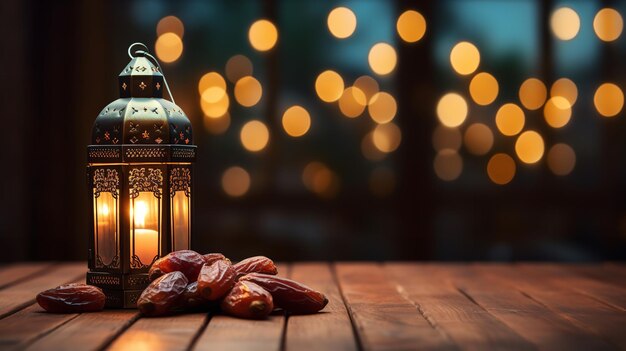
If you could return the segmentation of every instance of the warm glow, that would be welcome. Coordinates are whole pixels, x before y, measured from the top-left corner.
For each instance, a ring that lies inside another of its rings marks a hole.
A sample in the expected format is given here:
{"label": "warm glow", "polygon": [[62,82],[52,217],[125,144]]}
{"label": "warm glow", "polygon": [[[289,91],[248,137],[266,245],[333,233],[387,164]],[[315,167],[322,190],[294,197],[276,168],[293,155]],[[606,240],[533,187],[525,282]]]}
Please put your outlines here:
{"label": "warm glow", "polygon": [[201,96],[204,92],[204,91],[212,87],[216,87],[220,88],[225,91],[226,89],[226,83],[223,77],[219,73],[215,72],[209,72],[204,74],[199,81],[198,86],[198,91]]}
{"label": "warm glow", "polygon": [[568,78],[561,78],[554,82],[550,90],[550,94],[552,97],[559,96],[563,97],[569,102],[570,106],[574,105],[577,99],[578,94],[578,90],[576,84]]}
{"label": "warm glow", "polygon": [[478,68],[480,61],[480,54],[476,46],[469,42],[464,41],[456,44],[451,51],[450,56],[450,61],[454,70],[458,73],[462,75],[467,75],[472,73]]}
{"label": "warm glow", "polygon": [[155,51],[158,58],[162,61],[166,63],[170,63],[175,61],[179,59],[182,54],[183,50],[183,43],[181,38],[176,34],[171,32],[167,32],[157,38],[155,45]]}
{"label": "warm glow", "polygon": [[448,93],[439,100],[437,107],[437,116],[442,124],[448,127],[456,127],[462,124],[466,119],[468,112],[468,108],[466,100],[460,95],[456,93]]}
{"label": "warm glow", "polygon": [[525,116],[523,111],[517,104],[508,103],[502,106],[501,106],[496,115],[496,125],[498,129],[503,135],[510,136],[517,135],[522,129],[525,123]]}
{"label": "warm glow", "polygon": [[166,16],[159,21],[156,28],[157,36],[160,36],[168,32],[171,32],[177,35],[178,37],[183,38],[184,34],[184,26],[181,20],[175,16]]}
{"label": "warm glow", "polygon": [[572,9],[567,7],[563,7],[554,11],[551,17],[551,27],[554,34],[558,39],[565,40],[570,40],[574,38],[578,33],[580,28],[580,19],[577,13]]}
{"label": "warm glow", "polygon": [[556,96],[549,99],[546,103],[544,107],[544,116],[546,121],[551,127],[556,128],[560,128],[568,124],[570,120],[572,114],[570,102],[562,96]]}
{"label": "warm glow", "polygon": [[594,104],[598,112],[605,117],[613,117],[620,113],[623,107],[624,101],[624,96],[622,90],[617,85],[610,83],[603,83],[596,91],[594,95]]}
{"label": "warm glow", "polygon": [[212,104],[218,103],[218,102],[222,100],[226,92],[225,90],[219,87],[213,86],[214,87],[210,87],[203,92],[201,96],[201,99],[207,103]]}
{"label": "warm glow", "polygon": [[148,213],[148,206],[145,201],[135,201],[134,203],[134,207],[132,212],[134,213],[134,224],[136,228],[144,228],[146,225],[145,220]]}
{"label": "warm glow", "polygon": [[233,55],[227,62],[225,68],[225,74],[230,82],[235,83],[240,79],[246,76],[252,76],[253,72],[253,67],[252,63],[249,58],[243,55]]}
{"label": "warm glow", "polygon": [[282,119],[282,124],[284,129],[287,134],[293,137],[298,137],[306,134],[310,127],[311,123],[311,119],[309,114],[307,110],[300,106],[296,105],[287,109],[284,113]]}
{"label": "warm glow", "polygon": [[515,162],[512,157],[503,153],[499,153],[492,156],[489,161],[487,167],[487,172],[489,177],[495,184],[502,185],[508,184],[514,177],[516,172],[516,167]]}
{"label": "warm glow", "polygon": [[472,154],[477,155],[484,155],[490,151],[492,147],[494,142],[494,138],[493,134],[491,130],[487,125],[480,123],[475,123],[470,125],[465,132],[464,139],[466,149]]}
{"label": "warm glow", "polygon": [[575,166],[576,162],[576,155],[574,151],[570,146],[566,144],[561,143],[559,144],[555,144],[549,151],[547,155],[547,160],[548,166],[552,172],[556,175],[563,176],[570,174],[573,170]]}
{"label": "warm glow", "polygon": [[353,11],[345,7],[337,7],[330,12],[328,16],[327,23],[329,30],[333,36],[342,39],[346,38],[353,34],[356,28],[357,24],[357,19]]}
{"label": "warm glow", "polygon": [[364,93],[366,97],[366,101],[370,102],[370,100],[379,90],[379,85],[377,81],[373,78],[369,76],[365,75],[356,79],[353,86],[359,89]]}
{"label": "warm glow", "polygon": [[385,158],[388,154],[381,151],[374,145],[373,140],[373,131],[364,136],[361,142],[361,152],[365,158],[371,161],[379,161]]}
{"label": "warm glow", "polygon": [[374,130],[372,136],[372,140],[375,147],[382,152],[389,153],[395,151],[399,146],[401,142],[401,132],[399,127],[392,123],[378,125]]}
{"label": "warm glow", "polygon": [[376,44],[370,49],[368,57],[368,61],[371,68],[374,73],[381,75],[385,75],[391,73],[395,68],[397,61],[397,55],[395,49],[390,45],[386,43],[382,42]]}
{"label": "warm glow", "polygon": [[454,150],[449,149],[445,149],[438,152],[434,160],[433,166],[436,174],[439,178],[445,181],[452,181],[458,178],[462,172],[463,166],[463,161],[459,154]]}
{"label": "warm glow", "polygon": [[396,179],[395,174],[391,168],[381,166],[374,169],[370,175],[369,182],[369,187],[371,192],[375,195],[381,197],[387,196],[393,193],[395,189],[396,183]]}
{"label": "warm glow", "polygon": [[317,94],[322,101],[327,102],[333,102],[338,100],[341,98],[344,91],[344,82],[342,78],[339,74],[334,71],[330,70],[326,70],[320,74],[317,78],[315,83],[315,87]]}
{"label": "warm glow", "polygon": [[499,90],[498,82],[490,73],[482,72],[475,75],[472,79],[470,83],[469,89],[471,97],[477,104],[482,105],[488,105],[492,103],[497,97]]}
{"label": "warm glow", "polygon": [[418,12],[413,10],[407,10],[399,16],[396,26],[397,31],[400,37],[405,41],[411,43],[419,41],[424,35],[426,31],[426,21],[424,17]]}
{"label": "warm glow", "polygon": [[436,151],[440,151],[444,149],[452,149],[456,151],[460,149],[462,142],[462,138],[461,133],[458,128],[449,128],[442,125],[438,125],[435,129],[433,133],[432,142],[433,146]]}
{"label": "warm glow", "polygon": [[100,208],[98,212],[98,216],[106,217],[108,216],[110,212],[109,211],[109,207],[105,202]]}
{"label": "warm glow", "polygon": [[222,188],[226,194],[232,197],[239,197],[247,193],[250,187],[251,183],[251,179],[249,173],[244,169],[237,166],[228,168],[223,174],[222,177]]}
{"label": "warm glow", "polygon": [[369,101],[368,109],[370,116],[376,123],[382,124],[387,123],[393,120],[396,114],[397,110],[397,106],[396,101],[393,96],[385,92],[376,93]]}
{"label": "warm glow", "polygon": [[205,129],[211,134],[216,135],[222,134],[227,131],[230,125],[231,119],[229,113],[226,113],[220,117],[216,118],[205,116],[203,119]]}
{"label": "warm glow", "polygon": [[263,19],[257,21],[252,24],[249,30],[248,36],[250,42],[254,49],[261,51],[268,51],[274,47],[278,39],[278,32],[276,27],[273,23],[268,20]]}
{"label": "warm glow", "polygon": [[323,163],[314,161],[309,163],[304,169],[302,175],[302,180],[307,189],[321,197],[328,198],[335,196],[339,189],[339,180],[336,174]]}
{"label": "warm glow", "polygon": [[251,76],[246,76],[237,81],[234,91],[237,102],[241,105],[247,107],[253,106],[258,103],[262,96],[262,87],[258,80]]}
{"label": "warm glow", "polygon": [[[214,96],[213,91],[213,87],[205,91],[202,95],[200,101],[202,110],[205,116],[212,118],[218,118],[223,116],[228,110],[230,103],[228,94],[221,94],[221,98],[214,102],[207,102],[204,97],[207,96],[207,99],[212,100],[212,98],[208,98]],[[214,88],[219,90],[219,88],[214,87]]]}
{"label": "warm glow", "polygon": [[264,149],[269,141],[269,130],[263,122],[257,120],[253,120],[246,123],[241,130],[240,139],[244,147],[249,151],[256,152]]}
{"label": "warm glow", "polygon": [[619,38],[622,32],[623,28],[623,20],[619,12],[614,9],[610,8],[602,8],[596,15],[593,22],[593,27],[596,34],[601,40],[606,41],[613,41]]}
{"label": "warm glow", "polygon": [[339,107],[341,111],[346,117],[353,118],[360,116],[364,112],[367,101],[364,93],[359,89],[355,87],[348,87],[343,93],[339,101]]}
{"label": "warm glow", "polygon": [[536,110],[542,107],[547,97],[547,89],[543,82],[538,79],[534,78],[530,78],[525,81],[521,84],[519,91],[519,97],[521,102],[524,107],[530,110]]}
{"label": "warm glow", "polygon": [[519,136],[515,144],[515,150],[518,157],[521,161],[528,164],[532,164],[538,162],[542,157],[544,153],[544,143],[543,139],[540,134],[534,131],[526,131]]}

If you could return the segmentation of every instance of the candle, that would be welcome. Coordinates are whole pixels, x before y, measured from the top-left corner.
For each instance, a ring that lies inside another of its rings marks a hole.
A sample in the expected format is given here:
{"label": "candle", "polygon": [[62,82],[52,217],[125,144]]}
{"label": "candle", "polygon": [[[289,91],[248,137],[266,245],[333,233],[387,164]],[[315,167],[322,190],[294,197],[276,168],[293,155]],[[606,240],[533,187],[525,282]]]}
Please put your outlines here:
{"label": "candle", "polygon": [[135,255],[138,256],[141,261],[144,265],[150,265],[153,259],[158,253],[158,233],[156,230],[146,229],[135,229],[134,231]]}

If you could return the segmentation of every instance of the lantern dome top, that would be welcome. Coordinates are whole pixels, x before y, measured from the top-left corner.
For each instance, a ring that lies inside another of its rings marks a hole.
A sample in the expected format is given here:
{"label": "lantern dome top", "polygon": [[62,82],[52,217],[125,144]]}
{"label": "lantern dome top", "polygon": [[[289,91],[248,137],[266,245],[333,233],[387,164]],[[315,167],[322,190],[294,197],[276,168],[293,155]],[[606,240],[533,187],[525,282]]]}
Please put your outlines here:
{"label": "lantern dome top", "polygon": [[120,74],[118,83],[120,98],[112,102],[104,108],[96,118],[92,131],[92,145],[129,145],[144,144],[165,145],[169,144],[192,145],[192,129],[190,121],[181,108],[172,101],[163,99],[163,89],[167,89],[167,84],[156,59],[145,51],[137,51],[131,54],[131,49],[137,45],[146,46],[142,44],[134,44],[128,49],[131,60]]}

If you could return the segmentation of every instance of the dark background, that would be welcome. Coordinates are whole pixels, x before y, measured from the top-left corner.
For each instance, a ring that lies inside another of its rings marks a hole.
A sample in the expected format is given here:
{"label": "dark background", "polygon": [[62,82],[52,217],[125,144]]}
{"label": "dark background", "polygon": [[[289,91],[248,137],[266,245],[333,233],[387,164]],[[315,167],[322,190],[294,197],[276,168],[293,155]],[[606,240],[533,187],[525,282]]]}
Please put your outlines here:
{"label": "dark background", "polygon": [[[199,152],[195,175],[194,249],[204,252],[222,252],[236,259],[260,253],[280,260],[432,259],[441,260],[546,260],[569,261],[621,260],[626,258],[626,117],[623,110],[614,118],[601,118],[593,106],[593,91],[605,80],[626,88],[625,35],[612,44],[598,41],[590,27],[597,9],[609,5],[626,14],[625,2],[581,1],[345,1],[31,1],[7,0],[0,2],[2,45],[0,53],[2,97],[0,112],[2,120],[0,231],[1,261],[82,259],[86,257],[88,201],[85,183],[86,149],[95,117],[105,105],[117,98],[116,77],[129,60],[125,50],[131,42],[142,41],[153,51],[157,24],[163,16],[176,15],[185,25],[183,57],[163,67],[177,102],[191,119]],[[440,96],[450,89],[467,93],[469,78],[454,74],[447,59],[453,43],[469,39],[481,50],[481,71],[489,71],[500,81],[500,94],[493,106],[481,109],[470,103],[470,119],[476,112],[492,127],[497,106],[517,98],[517,88],[527,77],[535,76],[548,83],[565,76],[577,83],[579,94],[569,126],[556,132],[542,122],[541,111],[526,112],[526,118],[543,135],[547,145],[565,141],[576,151],[577,163],[571,175],[555,176],[548,168],[544,158],[534,166],[523,165],[514,157],[514,139],[501,136],[493,127],[496,143],[487,156],[473,156],[460,147],[464,172],[452,182],[441,181],[433,170],[433,131],[438,123],[434,108]],[[366,115],[354,120],[343,118],[335,106],[321,103],[313,89],[316,76],[329,67],[341,73],[347,84],[364,73],[375,77],[383,89],[392,93],[399,104],[395,121],[402,131],[401,147],[380,161],[370,161],[361,155],[360,140],[374,125]],[[224,63],[235,54],[245,54],[254,63],[254,76],[264,85],[262,102],[249,110],[231,103],[231,125],[225,133],[214,136],[204,129],[197,91],[198,79],[209,70],[224,73]],[[312,160],[324,162],[338,176],[339,188],[333,197],[321,197],[307,190],[301,180],[302,169]],[[576,9],[582,19],[579,37],[566,43],[556,41],[549,29],[549,14],[562,4]],[[415,45],[402,42],[395,31],[396,17],[406,9],[417,9],[429,23],[426,36]],[[281,131],[280,117],[286,106],[296,103],[306,106],[312,117],[313,128],[301,139],[290,138]],[[393,44],[398,54],[398,65],[391,76],[376,77],[367,65],[367,50],[379,40]],[[269,147],[260,153],[248,153],[238,141],[241,125],[253,118],[265,120],[271,134]],[[278,46],[266,53],[255,52],[246,37],[250,24],[260,18],[269,18],[279,28]],[[330,36],[325,17],[336,6],[350,6],[358,17],[357,32],[344,42]],[[518,163],[514,180],[503,187],[490,182],[485,169],[491,153],[508,152]],[[223,171],[236,164],[249,170],[253,186],[243,197],[227,197],[220,184]],[[390,192],[382,197],[370,191],[370,173],[380,167],[391,170]]]}

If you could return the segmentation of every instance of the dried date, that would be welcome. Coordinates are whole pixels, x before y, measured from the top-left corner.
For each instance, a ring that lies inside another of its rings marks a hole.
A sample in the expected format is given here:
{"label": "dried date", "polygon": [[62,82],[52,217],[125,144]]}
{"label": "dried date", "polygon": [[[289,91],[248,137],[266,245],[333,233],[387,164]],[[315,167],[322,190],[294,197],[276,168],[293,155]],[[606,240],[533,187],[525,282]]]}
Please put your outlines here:
{"label": "dried date", "polygon": [[193,282],[197,280],[197,277],[202,267],[205,263],[205,258],[200,254],[192,250],[178,250],[170,253],[154,262],[149,271],[149,278],[151,281],[167,273],[178,271],[184,274],[187,278],[189,282]]}
{"label": "dried date", "polygon": [[255,283],[247,282],[237,282],[235,285],[221,302],[221,307],[224,312],[232,316],[249,319],[262,319],[267,317],[273,309],[273,299],[270,293]]}
{"label": "dried date", "polygon": [[257,284],[272,294],[275,306],[282,308],[294,314],[306,314],[318,312],[326,306],[328,300],[325,295],[310,288],[298,282],[289,279],[266,274],[254,273],[250,273],[240,278],[240,281],[249,281]]}
{"label": "dried date", "polygon": [[147,316],[155,316],[167,314],[175,311],[180,305],[182,296],[189,281],[184,274],[178,271],[174,271],[163,275],[151,282],[149,286],[142,292],[137,302],[137,306],[141,313]]}
{"label": "dried date", "polygon": [[45,310],[52,313],[69,313],[92,312],[103,310],[105,303],[105,296],[103,292],[100,288],[94,286],[83,284],[66,284],[55,288],[44,291],[38,294],[36,298],[37,303]]}
{"label": "dried date", "polygon": [[242,276],[249,273],[261,273],[274,275],[277,274],[277,268],[272,260],[264,256],[255,256],[243,260],[233,265],[238,277]]}
{"label": "dried date", "polygon": [[209,253],[204,255],[203,255],[205,260],[205,264],[210,265],[219,260],[222,260],[231,265],[231,261],[221,253]]}
{"label": "dried date", "polygon": [[227,294],[229,290],[233,287],[236,281],[236,273],[232,265],[228,264],[224,260],[219,260],[210,265],[203,266],[198,277],[198,285],[197,287],[202,297],[210,301],[217,300]]}

